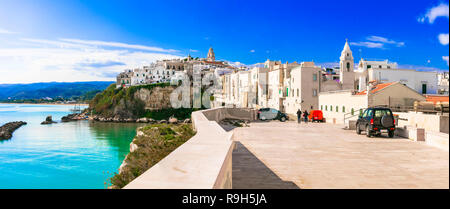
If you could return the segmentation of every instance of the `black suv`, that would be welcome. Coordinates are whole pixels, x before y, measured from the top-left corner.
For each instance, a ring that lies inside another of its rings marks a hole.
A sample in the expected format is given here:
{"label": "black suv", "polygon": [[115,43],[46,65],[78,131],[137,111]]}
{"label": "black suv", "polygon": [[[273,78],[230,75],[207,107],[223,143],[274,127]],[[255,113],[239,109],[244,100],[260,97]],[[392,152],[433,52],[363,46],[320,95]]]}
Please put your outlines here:
{"label": "black suv", "polygon": [[356,126],[356,130],[357,134],[361,134],[362,131],[365,131],[367,137],[370,137],[374,135],[377,136],[381,135],[382,131],[386,131],[390,138],[394,137],[395,125],[395,120],[391,110],[388,108],[384,108],[372,107],[374,108],[369,108],[364,111],[362,115],[360,115],[357,121]]}
{"label": "black suv", "polygon": [[258,119],[263,120],[279,120],[283,122],[286,122],[284,121],[288,120],[288,116],[284,113],[272,108],[263,108],[258,110],[258,116],[257,114]]}

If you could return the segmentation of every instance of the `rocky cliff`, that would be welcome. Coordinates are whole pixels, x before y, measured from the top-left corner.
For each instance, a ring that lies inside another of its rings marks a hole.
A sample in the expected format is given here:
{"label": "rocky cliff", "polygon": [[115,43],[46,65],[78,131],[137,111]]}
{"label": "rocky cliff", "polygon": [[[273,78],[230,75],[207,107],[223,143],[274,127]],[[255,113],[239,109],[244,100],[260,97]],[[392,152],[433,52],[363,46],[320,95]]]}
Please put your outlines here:
{"label": "rocky cliff", "polygon": [[117,90],[115,84],[110,85],[106,90],[96,95],[89,105],[89,110],[92,114],[107,117],[131,118],[136,119],[144,116],[148,111],[166,109],[171,108],[170,103],[170,94],[176,88],[166,83],[159,84],[155,84],[136,86],[125,88],[118,88]]}

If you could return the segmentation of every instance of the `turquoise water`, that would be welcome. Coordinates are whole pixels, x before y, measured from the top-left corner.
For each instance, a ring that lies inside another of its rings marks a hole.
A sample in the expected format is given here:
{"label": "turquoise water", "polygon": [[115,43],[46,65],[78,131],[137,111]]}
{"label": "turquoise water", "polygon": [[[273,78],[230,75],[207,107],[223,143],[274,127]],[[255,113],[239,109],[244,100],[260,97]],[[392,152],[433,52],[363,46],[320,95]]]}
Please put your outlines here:
{"label": "turquoise water", "polygon": [[[139,124],[99,123],[87,121],[80,121],[64,123],[60,123],[60,118],[68,113],[73,106],[55,105],[34,105],[0,104],[0,125],[13,121],[24,121],[28,123],[14,132],[12,138],[8,140],[0,140],[0,188],[106,188],[109,183],[108,179],[117,171],[125,156],[129,151],[129,144],[135,135],[135,131]],[[40,125],[47,115],[52,115],[54,120],[59,123],[48,125]]]}

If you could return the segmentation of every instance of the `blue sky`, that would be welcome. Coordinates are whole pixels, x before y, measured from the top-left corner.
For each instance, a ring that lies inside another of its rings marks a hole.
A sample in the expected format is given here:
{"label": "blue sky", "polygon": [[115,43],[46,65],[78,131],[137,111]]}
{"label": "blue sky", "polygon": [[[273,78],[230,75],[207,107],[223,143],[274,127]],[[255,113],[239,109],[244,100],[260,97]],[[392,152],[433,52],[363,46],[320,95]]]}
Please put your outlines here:
{"label": "blue sky", "polygon": [[286,61],[314,61],[320,64],[336,63],[347,37],[355,58],[386,59],[396,62],[403,67],[427,70],[448,70],[448,57],[449,53],[448,38],[449,28],[448,1],[265,1],[220,1],[216,0],[202,1],[103,1],[97,0],[63,1],[45,0],[37,1],[15,0],[0,0],[0,83],[26,83],[42,81],[113,80],[115,74],[126,68],[139,67],[160,58],[185,56],[189,51],[194,56],[205,57],[209,47],[213,46],[218,59],[249,64],[263,62],[267,59]]}

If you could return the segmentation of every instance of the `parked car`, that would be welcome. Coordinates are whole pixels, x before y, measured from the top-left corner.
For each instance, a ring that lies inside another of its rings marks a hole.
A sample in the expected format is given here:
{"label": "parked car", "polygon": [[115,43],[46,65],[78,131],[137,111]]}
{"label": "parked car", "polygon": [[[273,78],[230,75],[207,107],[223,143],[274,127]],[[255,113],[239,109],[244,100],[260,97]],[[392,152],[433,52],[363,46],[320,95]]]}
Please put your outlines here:
{"label": "parked car", "polygon": [[361,134],[362,131],[365,131],[367,137],[375,136],[379,136],[382,132],[387,132],[390,138],[394,137],[395,127],[395,120],[392,111],[388,108],[379,108],[375,107],[373,108],[369,108],[364,111],[362,115],[360,115],[357,121],[356,126],[356,130],[357,134]]}
{"label": "parked car", "polygon": [[287,115],[278,110],[271,108],[263,108],[258,110],[258,114],[257,115],[258,119],[263,120],[279,120],[283,122],[284,122],[289,119]]}
{"label": "parked car", "polygon": [[320,110],[311,110],[309,115],[308,117],[310,121],[315,122],[315,121],[320,122],[324,122],[323,117],[323,112]]}

